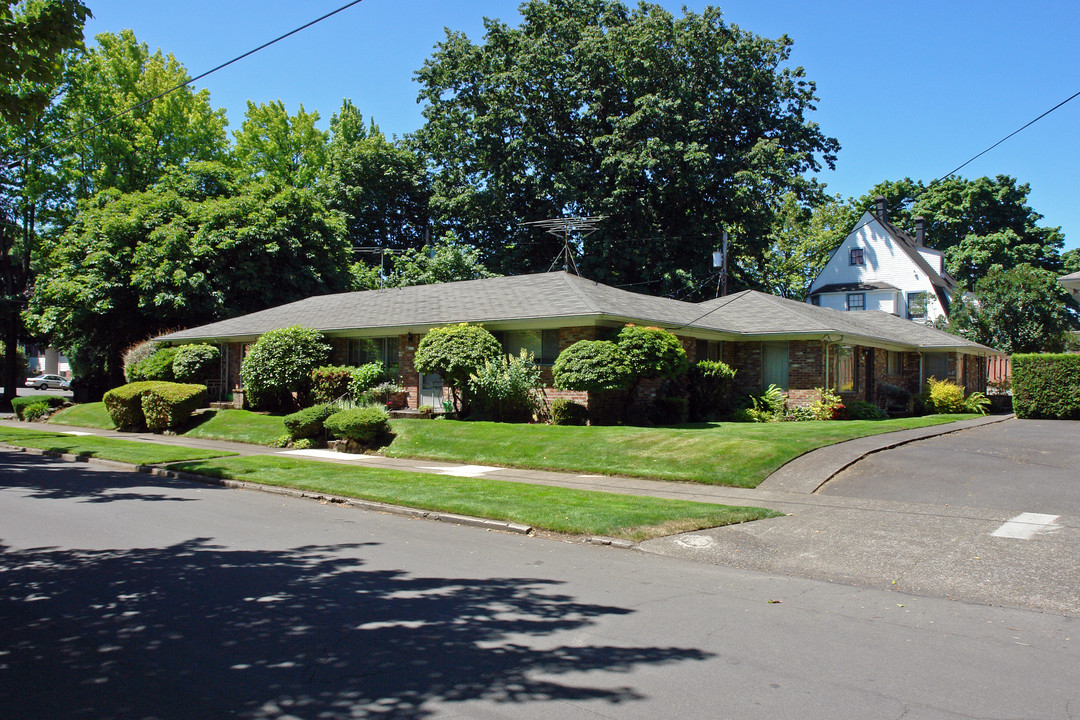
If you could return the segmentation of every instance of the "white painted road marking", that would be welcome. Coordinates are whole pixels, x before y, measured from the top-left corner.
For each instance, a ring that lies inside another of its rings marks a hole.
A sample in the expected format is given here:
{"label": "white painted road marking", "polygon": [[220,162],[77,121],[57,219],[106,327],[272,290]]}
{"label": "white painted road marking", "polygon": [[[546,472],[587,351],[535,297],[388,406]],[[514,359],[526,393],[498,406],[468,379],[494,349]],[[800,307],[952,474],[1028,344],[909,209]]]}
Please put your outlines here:
{"label": "white painted road marking", "polygon": [[1055,530],[1059,527],[1055,522],[1059,516],[1054,515],[1031,513],[1022,513],[1006,522],[994,532],[991,536],[1019,539],[1029,539],[1038,533]]}
{"label": "white painted road marking", "polygon": [[498,470],[501,468],[475,465],[465,465],[462,466],[421,467],[420,469],[437,471],[443,475],[467,477],[479,477],[489,472]]}

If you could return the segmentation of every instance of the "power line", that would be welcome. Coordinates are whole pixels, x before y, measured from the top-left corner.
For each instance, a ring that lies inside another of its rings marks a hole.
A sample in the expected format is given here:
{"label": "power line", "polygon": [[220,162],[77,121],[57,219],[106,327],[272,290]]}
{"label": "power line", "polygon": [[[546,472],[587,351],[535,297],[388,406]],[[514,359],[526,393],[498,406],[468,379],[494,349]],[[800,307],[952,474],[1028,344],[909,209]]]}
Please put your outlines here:
{"label": "power line", "polygon": [[31,158],[44,151],[78,137],[115,120],[193,83],[281,41],[358,4],[364,0],[353,0],[338,8],[256,47],[190,79],[115,114],[90,126],[80,130],[34,151],[10,163],[9,167],[16,166],[20,163]]}
{"label": "power line", "polygon": [[987,153],[1035,123],[1058,109],[1079,96],[1079,91],[1056,105],[1024,125],[966,161],[950,172],[935,181],[937,182],[949,177],[978,158]]}

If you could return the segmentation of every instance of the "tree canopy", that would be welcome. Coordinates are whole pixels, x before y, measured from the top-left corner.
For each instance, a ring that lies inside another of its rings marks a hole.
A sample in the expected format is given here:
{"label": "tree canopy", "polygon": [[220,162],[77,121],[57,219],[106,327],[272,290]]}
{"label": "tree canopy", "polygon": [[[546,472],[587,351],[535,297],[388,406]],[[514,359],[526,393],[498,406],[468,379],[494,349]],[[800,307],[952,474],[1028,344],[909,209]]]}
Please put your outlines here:
{"label": "tree canopy", "polygon": [[[498,272],[520,273],[547,269],[561,245],[556,239],[518,228],[523,221],[582,214],[604,217],[597,232],[580,242],[580,269],[591,278],[614,284],[650,282],[652,292],[695,293],[711,273],[711,252],[724,228],[733,232],[737,255],[759,255],[784,192],[807,198],[820,190],[806,175],[832,163],[839,144],[806,118],[816,100],[815,89],[801,68],[786,68],[792,44],[790,38],[767,39],[724,22],[716,7],[676,17],[658,5],[642,3],[631,9],[614,0],[530,1],[521,5],[522,23],[517,27],[486,19],[484,42],[475,45],[464,34],[451,31],[418,73],[426,122],[414,139],[434,166],[432,209],[437,218],[480,249],[482,260]],[[735,268],[733,284],[750,283],[747,273]]]}

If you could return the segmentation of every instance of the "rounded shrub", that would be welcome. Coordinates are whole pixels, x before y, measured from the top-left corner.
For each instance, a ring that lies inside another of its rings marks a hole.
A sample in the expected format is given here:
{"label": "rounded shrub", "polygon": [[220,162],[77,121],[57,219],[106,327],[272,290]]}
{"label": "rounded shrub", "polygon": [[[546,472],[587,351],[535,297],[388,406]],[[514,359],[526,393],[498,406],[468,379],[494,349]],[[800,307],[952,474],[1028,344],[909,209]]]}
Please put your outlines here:
{"label": "rounded shrub", "polygon": [[573,401],[567,398],[556,398],[551,403],[551,424],[558,425],[583,426],[587,424],[589,415],[587,407],[579,403]]}
{"label": "rounded shrub", "polygon": [[727,408],[727,395],[737,371],[721,361],[702,361],[688,367],[687,374],[689,419],[696,421],[721,415]]}
{"label": "rounded shrub", "polygon": [[122,357],[125,379],[129,382],[141,380],[146,378],[133,376],[131,369],[147,358],[155,353],[159,348],[158,344],[152,339],[147,339],[131,346],[123,352]]}
{"label": "rounded shrub", "polygon": [[625,389],[630,382],[630,373],[625,361],[625,356],[614,342],[606,341],[581,340],[568,347],[560,353],[553,367],[554,386],[559,389],[582,391],[607,391]]}
{"label": "rounded shrub", "polygon": [[630,324],[625,326],[620,332],[616,340],[619,350],[624,354],[630,374],[636,379],[670,378],[685,372],[687,368],[687,354],[675,335],[665,330],[655,327],[643,327]]}
{"label": "rounded shrub", "polygon": [[369,444],[378,439],[387,436],[390,432],[389,417],[386,411],[377,407],[370,406],[341,411],[329,416],[324,422],[324,428],[336,437],[364,444]]}
{"label": "rounded shrub", "polygon": [[142,360],[131,366],[125,368],[125,374],[129,382],[148,381],[158,381],[171,382],[175,380],[173,363],[180,348],[156,346],[156,350]]}
{"label": "rounded shrub", "polygon": [[191,344],[179,346],[176,350],[172,364],[173,376],[177,382],[191,382],[204,381],[209,378],[217,375],[218,367],[220,360],[220,350],[215,346],[207,344]]}
{"label": "rounded shrub", "polygon": [[41,403],[45,403],[48,411],[64,404],[64,398],[56,396],[32,395],[30,396],[15,397],[11,401],[12,408],[19,420],[38,419],[36,418],[28,417],[28,411],[30,407]]}
{"label": "rounded shrub", "polygon": [[253,406],[260,408],[288,407],[292,403],[291,393],[305,393],[310,387],[312,370],[325,364],[331,349],[317,330],[296,326],[269,331],[260,337],[245,356],[241,366],[241,378]]}
{"label": "rounded shrub", "polygon": [[854,400],[848,404],[847,409],[848,420],[874,420],[885,419],[887,416],[885,412],[877,406],[864,400]]}
{"label": "rounded shrub", "polygon": [[[480,370],[486,361],[494,361],[502,355],[502,348],[497,339],[482,326],[461,323],[432,329],[421,340],[417,347],[413,364],[420,373],[439,374],[450,388],[457,409],[459,392],[467,392],[469,377]],[[469,404],[466,397],[464,404]]]}
{"label": "rounded shrub", "polygon": [[284,417],[282,422],[288,430],[292,439],[314,438],[324,434],[324,421],[332,415],[338,412],[337,408],[326,404],[321,404],[310,407]]}

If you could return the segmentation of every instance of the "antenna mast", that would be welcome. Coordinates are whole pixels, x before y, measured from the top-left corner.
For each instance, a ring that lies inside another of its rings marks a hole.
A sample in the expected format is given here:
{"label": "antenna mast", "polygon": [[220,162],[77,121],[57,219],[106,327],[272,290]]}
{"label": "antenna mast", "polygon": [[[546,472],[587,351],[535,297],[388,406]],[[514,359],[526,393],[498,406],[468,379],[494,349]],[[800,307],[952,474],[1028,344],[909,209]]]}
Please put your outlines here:
{"label": "antenna mast", "polygon": [[540,227],[550,234],[563,239],[563,246],[547,272],[550,272],[562,261],[564,271],[569,272],[572,266],[574,275],[580,275],[569,244],[570,233],[581,233],[580,240],[584,239],[596,231],[598,223],[607,216],[593,216],[591,217],[569,217],[527,222],[520,225]]}

